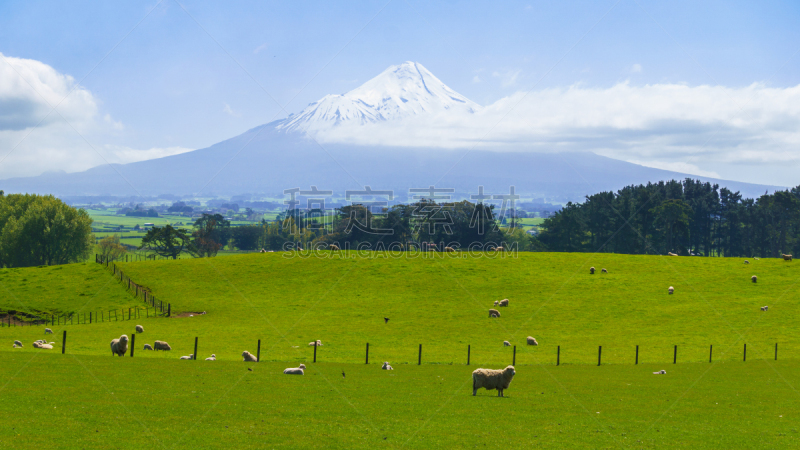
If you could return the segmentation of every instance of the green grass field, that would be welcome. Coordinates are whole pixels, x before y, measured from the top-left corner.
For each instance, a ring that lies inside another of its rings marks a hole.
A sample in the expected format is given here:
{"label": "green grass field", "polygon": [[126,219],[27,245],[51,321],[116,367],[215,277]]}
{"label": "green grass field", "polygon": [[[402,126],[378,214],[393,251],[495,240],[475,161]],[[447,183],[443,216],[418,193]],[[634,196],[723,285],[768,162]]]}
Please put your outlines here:
{"label": "green grass field", "polygon": [[[0,351],[0,380],[4,380],[0,405],[0,444],[5,448],[33,449],[66,448],[377,448],[639,448],[796,448],[800,443],[797,392],[791,387],[800,384],[799,361],[768,361],[626,366],[532,366],[520,368],[504,399],[481,389],[476,397],[471,396],[471,367],[463,365],[396,365],[394,372],[381,371],[378,364],[309,364],[304,377],[282,375],[285,364],[187,361],[13,352]],[[665,367],[667,375],[651,374]]]}
{"label": "green grass field", "polygon": [[[117,267],[173,307],[173,317],[54,326],[56,351],[35,350],[29,343],[44,336],[42,326],[0,328],[7,350],[0,351],[1,412],[6,417],[0,438],[21,448],[101,447],[256,448],[296,445],[319,448],[372,448],[376,444],[412,448],[490,447],[601,448],[617,447],[656,448],[790,448],[797,445],[800,349],[799,266],[781,260],[764,259],[745,265],[742,259],[533,253],[502,257],[460,254],[391,258],[370,252],[347,258],[324,252],[322,256],[292,257],[283,253],[251,254],[220,258],[122,263]],[[107,307],[142,306],[99,264],[0,270],[1,309],[77,311]],[[481,390],[478,398],[471,397],[469,372],[477,366],[500,368],[512,362],[513,348],[501,345],[504,339],[516,346],[517,377],[503,400]],[[130,335],[138,322],[146,331],[136,336],[136,357],[110,358],[109,341],[123,333]],[[262,362],[248,372],[240,356],[243,349],[255,353],[260,338]],[[178,356],[191,354],[196,336],[201,359],[215,352],[218,362],[179,361]],[[156,339],[169,341],[173,352],[144,352],[141,346]],[[282,369],[303,362],[310,366],[305,377],[284,377]],[[504,297],[511,301],[499,319],[489,319],[487,310]],[[68,331],[67,355],[59,355],[62,329]],[[124,431],[107,423],[107,416],[126,420]],[[314,339],[322,339],[317,364],[312,364]],[[379,370],[379,362],[389,360],[397,370],[389,373]],[[528,334],[537,338],[540,346],[524,346]],[[603,345],[603,366],[597,367],[597,346]],[[370,343],[370,365],[364,364],[366,342]],[[709,343],[714,345],[714,364],[708,364]],[[416,366],[419,344],[423,344],[422,366]],[[10,349],[15,338],[26,344],[22,349]],[[640,345],[639,365],[634,365],[635,345]],[[678,364],[673,365],[673,346],[678,344]],[[471,345],[471,365],[466,367],[467,345]],[[775,342],[779,343],[779,361],[773,361]],[[561,366],[554,366],[559,345]],[[747,362],[742,362],[744,343],[747,347]],[[663,368],[668,375],[652,375]]]}

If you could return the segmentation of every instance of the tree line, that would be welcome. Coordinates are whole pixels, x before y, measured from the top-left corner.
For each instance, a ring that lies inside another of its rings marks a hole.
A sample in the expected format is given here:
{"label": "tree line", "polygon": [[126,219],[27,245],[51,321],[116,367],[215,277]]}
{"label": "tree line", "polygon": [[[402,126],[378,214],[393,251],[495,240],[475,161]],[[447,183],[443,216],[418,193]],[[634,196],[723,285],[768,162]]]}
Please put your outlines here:
{"label": "tree line", "polygon": [[557,213],[544,221],[538,240],[542,248],[550,251],[577,252],[601,252],[635,254],[665,254],[669,252],[685,255],[748,257],[778,257],[782,254],[796,254],[800,249],[800,186],[788,190],[766,193],[756,199],[746,199],[739,193],[717,185],[687,178],[683,181],[673,181],[628,186],[616,192],[601,192],[587,197],[583,203],[568,203]]}

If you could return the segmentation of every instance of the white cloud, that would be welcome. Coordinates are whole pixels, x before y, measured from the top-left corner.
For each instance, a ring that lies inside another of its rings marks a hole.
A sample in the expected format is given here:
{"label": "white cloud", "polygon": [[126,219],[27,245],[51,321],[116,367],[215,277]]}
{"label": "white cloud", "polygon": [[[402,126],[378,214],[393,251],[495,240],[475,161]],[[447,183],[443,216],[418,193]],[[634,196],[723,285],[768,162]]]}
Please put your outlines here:
{"label": "white cloud", "polygon": [[255,49],[253,50],[253,54],[257,54],[264,50],[268,48],[268,43],[263,43]]}
{"label": "white cloud", "polygon": [[[474,114],[455,115],[451,113],[362,126],[355,130],[345,126],[316,130],[320,140],[378,145],[388,142],[405,146],[476,147],[494,150],[537,151],[591,151],[607,156],[650,166],[702,175],[726,175],[717,167],[743,165],[781,167],[795,166],[800,171],[800,85],[786,88],[772,88],[759,84],[738,88],[702,85],[662,84],[634,86],[626,82],[605,88],[591,88],[578,85],[530,92],[519,92],[499,100]],[[773,180],[774,184],[796,185],[798,176],[793,179]]]}
{"label": "white cloud", "polygon": [[475,75],[472,80],[473,83],[479,83],[483,80],[477,75]]}
{"label": "white cloud", "polygon": [[224,105],[223,112],[230,115],[234,117],[240,117],[241,115],[232,110],[232,109],[226,102]]}
{"label": "white cloud", "polygon": [[500,79],[502,87],[510,87],[516,84],[518,77],[522,70],[510,70],[501,72],[499,71],[493,71],[492,76]]}
{"label": "white cloud", "polygon": [[189,150],[179,147],[139,150],[105,144],[125,130],[125,126],[107,113],[100,116],[97,99],[84,87],[78,85],[73,77],[60,73],[52,67],[39,61],[5,56],[0,52],[0,179],[15,177],[31,176],[51,171],[76,172],[107,163],[124,163],[179,153]]}
{"label": "white cloud", "polygon": [[630,70],[633,73],[640,73],[642,72],[642,68],[641,64],[635,63],[637,64],[633,64]]}

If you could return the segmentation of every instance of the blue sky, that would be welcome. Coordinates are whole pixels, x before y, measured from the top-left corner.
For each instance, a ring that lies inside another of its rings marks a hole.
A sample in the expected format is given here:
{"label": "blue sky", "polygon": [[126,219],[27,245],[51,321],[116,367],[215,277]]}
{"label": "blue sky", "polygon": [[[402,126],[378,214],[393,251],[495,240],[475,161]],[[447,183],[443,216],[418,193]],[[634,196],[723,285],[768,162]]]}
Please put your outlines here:
{"label": "blue sky", "polygon": [[[389,66],[409,60],[420,62],[450,87],[483,106],[520,93],[573,86],[603,90],[625,82],[634,87],[657,84],[706,85],[739,90],[758,82],[769,88],[791,88],[800,84],[800,2],[675,1],[501,2],[446,1],[433,3],[411,0],[364,2],[236,2],[214,3],[166,0],[142,2],[0,2],[0,52],[7,58],[38,61],[79,83],[91,98],[75,116],[86,119],[82,126],[10,130],[0,129],[0,157],[17,147],[0,166],[0,178],[57,169],[75,170],[99,163],[97,153],[109,160],[141,159],[134,154],[154,155],[207,146],[298,110],[327,94],[350,91]],[[693,162],[698,172],[752,181],[797,185],[785,161],[768,163],[757,175],[731,163],[713,168],[713,159]],[[61,158],[22,157],[59,141],[71,158],[50,167]],[[614,154],[613,149],[604,153],[624,159],[648,162],[631,154]],[[782,153],[796,152],[791,139],[781,144]],[[0,72],[8,81],[16,72]]]}

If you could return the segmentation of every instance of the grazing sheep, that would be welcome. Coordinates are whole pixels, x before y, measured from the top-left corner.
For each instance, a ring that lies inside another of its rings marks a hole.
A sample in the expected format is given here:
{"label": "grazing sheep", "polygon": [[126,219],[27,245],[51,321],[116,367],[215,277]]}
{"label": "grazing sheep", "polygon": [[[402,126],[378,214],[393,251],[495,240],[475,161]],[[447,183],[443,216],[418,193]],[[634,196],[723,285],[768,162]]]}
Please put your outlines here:
{"label": "grazing sheep", "polygon": [[500,301],[494,301],[494,306],[498,306],[499,302]]}
{"label": "grazing sheep", "polygon": [[590,267],[590,274],[594,274],[595,272],[595,267]]}
{"label": "grazing sheep", "polygon": [[511,346],[510,342],[508,341],[503,341],[503,345],[506,346]]}
{"label": "grazing sheep", "polygon": [[538,341],[534,338],[532,336],[528,336],[526,339],[527,341],[527,345],[538,345]]}
{"label": "grazing sheep", "polygon": [[607,269],[603,268],[601,270],[602,273],[608,273]]}
{"label": "grazing sheep", "polygon": [[321,340],[316,340],[318,341],[313,341],[308,344],[308,346],[323,346],[323,343],[322,345]]}
{"label": "grazing sheep", "polygon": [[111,347],[112,355],[117,355],[121,357],[124,356],[127,351],[128,347],[128,335],[122,335],[117,339],[113,339],[110,344]]}
{"label": "grazing sheep", "polygon": [[14,343],[14,345],[19,347],[23,347],[23,345],[20,340],[15,340]]}
{"label": "grazing sheep", "polygon": [[208,361],[216,361],[216,357],[215,354],[212,354],[212,355],[204,360]]}
{"label": "grazing sheep", "polygon": [[497,247],[496,246],[494,250],[497,252],[501,252],[504,251],[504,247],[500,246]]}
{"label": "grazing sheep", "polygon": [[764,306],[760,308],[762,312],[763,311],[767,311],[768,310],[768,306]]}
{"label": "grazing sheep", "polygon": [[180,359],[183,360],[190,360],[194,359],[194,355],[192,354],[191,354],[187,356],[181,356]]}
{"label": "grazing sheep", "polygon": [[659,370],[661,371],[653,372],[653,374],[666,374],[666,371],[664,370]]}
{"label": "grazing sheep", "polygon": [[393,370],[393,368],[388,362],[384,362],[382,366],[382,370]]}
{"label": "grazing sheep", "polygon": [[490,318],[495,317],[499,318],[500,316],[500,312],[494,309],[490,309],[489,312],[489,316]]}
{"label": "grazing sheep", "polygon": [[256,356],[247,351],[245,351],[242,353],[243,359],[243,361],[248,362],[257,362]]}
{"label": "grazing sheep", "polygon": [[753,275],[751,278],[751,280],[753,283],[757,283],[757,276]]}
{"label": "grazing sheep", "polygon": [[333,251],[337,251],[341,249],[336,245],[334,244],[329,244],[329,250]]}
{"label": "grazing sheep", "polygon": [[668,252],[668,255],[671,256],[678,256],[677,254],[670,252]]}
{"label": "grazing sheep", "polygon": [[783,259],[786,261],[792,261],[793,258],[792,255],[782,254]]}
{"label": "grazing sheep", "polygon": [[451,247],[445,247],[444,250],[446,252],[455,252],[455,249]]}
{"label": "grazing sheep", "polygon": [[152,352],[153,348],[148,344],[144,344],[143,350],[151,350]]}
{"label": "grazing sheep", "polygon": [[154,342],[154,346],[153,346],[155,351],[162,350],[167,351],[171,351],[171,346],[166,342],[157,340]]}
{"label": "grazing sheep", "polygon": [[748,260],[744,260],[744,264],[749,264],[749,261]]}
{"label": "grazing sheep", "polygon": [[759,258],[755,257],[752,259],[757,260],[761,260]]}
{"label": "grazing sheep", "polygon": [[284,374],[303,375],[304,375],[304,371],[306,367],[304,364],[300,364],[300,366],[296,368],[288,368],[283,371]]}
{"label": "grazing sheep", "polygon": [[508,299],[504,299],[500,301],[499,302],[497,306],[503,307],[507,307],[509,303],[509,301]]}
{"label": "grazing sheep", "polygon": [[49,328],[45,328],[45,334],[53,334],[53,331]]}
{"label": "grazing sheep", "polygon": [[668,288],[668,292],[670,295],[674,293],[674,288],[675,287],[671,286]]}
{"label": "grazing sheep", "polygon": [[503,391],[508,388],[515,374],[515,370],[513,366],[509,365],[504,370],[496,370],[479,368],[472,372],[473,382],[473,396],[475,396],[479,388],[484,388],[488,390],[498,389],[498,397],[503,397]]}
{"label": "grazing sheep", "polygon": [[143,327],[140,325],[136,325],[135,327],[135,331],[138,333],[143,333]]}

